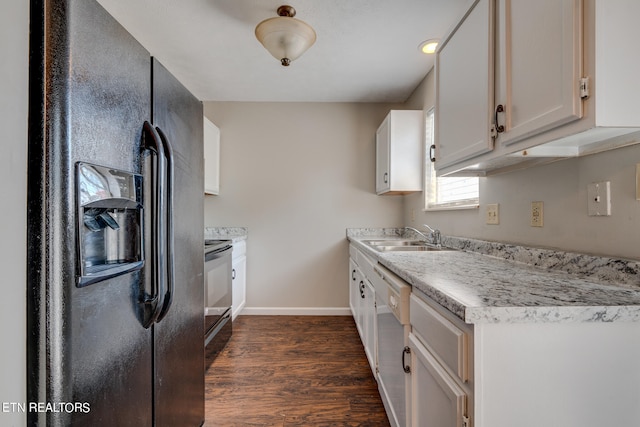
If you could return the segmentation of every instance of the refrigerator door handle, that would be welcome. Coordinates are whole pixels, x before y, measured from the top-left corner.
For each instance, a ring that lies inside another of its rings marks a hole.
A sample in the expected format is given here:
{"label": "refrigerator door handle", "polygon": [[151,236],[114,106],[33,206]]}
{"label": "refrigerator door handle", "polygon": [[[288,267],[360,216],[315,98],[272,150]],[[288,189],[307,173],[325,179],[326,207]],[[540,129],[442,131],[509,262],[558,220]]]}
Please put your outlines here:
{"label": "refrigerator door handle", "polygon": [[166,214],[165,216],[166,222],[164,230],[166,234],[165,238],[166,252],[166,276],[167,286],[161,310],[158,317],[157,322],[161,321],[166,315],[172,304],[175,284],[174,261],[174,243],[173,220],[173,204],[174,174],[174,160],[173,151],[169,142],[166,136],[159,127],[155,128],[161,140],[166,161],[166,187],[164,192],[166,199]]}
{"label": "refrigerator door handle", "polygon": [[156,160],[153,181],[154,186],[152,199],[151,228],[151,248],[153,263],[152,279],[153,285],[152,294],[145,297],[144,304],[150,307],[151,312],[148,319],[145,319],[144,326],[147,327],[156,322],[162,310],[160,299],[165,293],[166,272],[165,261],[166,254],[165,231],[164,209],[165,201],[164,183],[166,179],[166,163],[165,152],[162,141],[156,130],[149,122],[145,121],[143,128],[144,134],[143,148],[152,153]]}

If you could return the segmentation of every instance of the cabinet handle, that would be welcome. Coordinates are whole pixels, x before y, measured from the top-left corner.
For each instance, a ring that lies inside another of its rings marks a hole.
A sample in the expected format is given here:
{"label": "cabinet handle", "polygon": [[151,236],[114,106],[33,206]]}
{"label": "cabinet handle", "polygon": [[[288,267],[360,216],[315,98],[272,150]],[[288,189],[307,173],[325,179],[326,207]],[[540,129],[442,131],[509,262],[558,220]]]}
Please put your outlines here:
{"label": "cabinet handle", "polygon": [[435,144],[432,144],[429,149],[430,150],[429,153],[430,160],[432,163],[436,161],[435,154],[436,147]]}
{"label": "cabinet handle", "polygon": [[352,271],[352,280],[355,281],[356,279],[355,275],[356,271],[355,269],[353,270]]}
{"label": "cabinet handle", "polygon": [[360,281],[360,294],[362,299],[365,299],[364,288],[365,290],[365,285],[363,281]]}
{"label": "cabinet handle", "polygon": [[236,270],[234,269],[232,269],[232,280],[235,280],[236,276]]}
{"label": "cabinet handle", "polygon": [[403,369],[405,373],[410,373],[411,371],[411,367],[405,363],[405,355],[411,353],[411,351],[410,347],[406,346],[405,346],[402,352],[402,363]]}
{"label": "cabinet handle", "polygon": [[385,172],[383,176],[383,180],[385,184],[388,183],[388,173]]}
{"label": "cabinet handle", "polygon": [[504,112],[504,107],[502,104],[498,104],[495,111],[495,120],[494,122],[497,133],[501,133],[505,131],[505,129],[503,125],[499,125],[498,118],[498,113],[500,113]]}

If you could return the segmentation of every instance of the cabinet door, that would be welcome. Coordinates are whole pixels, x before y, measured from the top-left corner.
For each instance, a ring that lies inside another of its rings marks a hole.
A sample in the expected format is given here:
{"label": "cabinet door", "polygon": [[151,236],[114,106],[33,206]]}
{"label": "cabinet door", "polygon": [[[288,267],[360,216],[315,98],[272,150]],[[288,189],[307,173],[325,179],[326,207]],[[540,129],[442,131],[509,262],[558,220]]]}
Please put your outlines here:
{"label": "cabinet door", "polygon": [[376,133],[376,193],[380,194],[390,189],[390,137],[391,115],[388,115],[378,129]]}
{"label": "cabinet door", "polygon": [[582,19],[581,0],[498,0],[498,63],[496,79],[497,90],[496,103],[504,106],[505,114],[498,114],[498,122],[505,125],[505,132],[499,135],[498,141],[503,144],[510,144],[582,117],[582,104],[579,87],[582,70],[581,23]]}
{"label": "cabinet door", "polygon": [[350,257],[349,262],[349,302],[351,311],[354,318],[357,322],[357,309],[356,309],[360,296],[358,288],[359,284],[359,280],[357,276],[357,267],[355,262]]}
{"label": "cabinet door", "polygon": [[365,279],[356,263],[350,258],[350,305],[357,329],[362,341],[364,341],[363,319],[364,319],[363,311],[365,295],[364,296]]}
{"label": "cabinet door", "polygon": [[358,269],[358,287],[359,297],[356,306],[356,310],[357,316],[356,321],[361,340],[364,344],[366,333],[364,323],[364,316],[365,300],[366,296],[365,292],[366,284],[366,279],[362,273]]}
{"label": "cabinet door", "polygon": [[373,286],[366,278],[364,281],[363,318],[363,341],[365,352],[374,376],[376,375],[376,343],[377,329],[375,301],[375,290]]}
{"label": "cabinet door", "polygon": [[466,413],[467,398],[464,390],[460,387],[414,335],[410,333],[409,340],[411,351],[411,426],[463,427]]}
{"label": "cabinet door", "polygon": [[245,305],[246,303],[246,256],[239,256],[241,257],[234,258],[232,262],[232,319],[235,319]]}
{"label": "cabinet door", "polygon": [[219,189],[220,141],[220,132],[219,128],[205,117],[203,121],[204,143],[204,175],[205,179],[204,186],[205,194],[219,195]]}
{"label": "cabinet door", "polygon": [[435,76],[436,82],[435,132],[436,146],[436,169],[443,168],[492,150],[491,125],[493,121],[494,79],[493,33],[494,25],[494,0],[477,0],[457,27],[444,41],[436,56]]}

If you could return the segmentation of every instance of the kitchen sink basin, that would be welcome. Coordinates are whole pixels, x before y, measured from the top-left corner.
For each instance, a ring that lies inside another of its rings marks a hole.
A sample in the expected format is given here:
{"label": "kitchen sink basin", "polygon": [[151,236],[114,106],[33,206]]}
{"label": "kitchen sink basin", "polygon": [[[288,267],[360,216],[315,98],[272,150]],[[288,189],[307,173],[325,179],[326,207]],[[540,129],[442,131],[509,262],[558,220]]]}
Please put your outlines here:
{"label": "kitchen sink basin", "polygon": [[372,246],[375,250],[382,252],[411,251],[446,251],[451,249],[439,247],[427,245],[409,245],[405,246],[393,245],[376,245]]}
{"label": "kitchen sink basin", "polygon": [[447,251],[452,249],[439,247],[430,244],[422,240],[405,239],[407,240],[363,240],[363,242],[378,251],[383,252],[417,251]]}
{"label": "kitchen sink basin", "polygon": [[363,240],[363,242],[371,246],[426,246],[430,245],[425,241],[421,240],[413,240],[406,239],[408,240]]}

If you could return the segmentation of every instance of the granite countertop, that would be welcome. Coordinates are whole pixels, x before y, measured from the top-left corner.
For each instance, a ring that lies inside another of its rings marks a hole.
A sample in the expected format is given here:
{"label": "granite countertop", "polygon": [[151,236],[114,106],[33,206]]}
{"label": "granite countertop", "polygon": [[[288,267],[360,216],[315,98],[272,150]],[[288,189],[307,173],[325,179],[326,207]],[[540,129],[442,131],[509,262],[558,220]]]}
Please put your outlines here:
{"label": "granite countertop", "polygon": [[348,229],[347,236],[360,250],[373,257],[400,277],[468,323],[563,322],[587,322],[640,321],[640,265],[638,261],[607,258],[452,237],[443,237],[443,245],[457,250],[421,252],[378,252],[361,241],[372,238],[399,239],[400,231],[393,229],[376,230],[368,229]]}
{"label": "granite countertop", "polygon": [[237,243],[241,241],[246,240],[248,235],[248,229],[245,227],[205,227],[204,231],[204,235],[205,239],[227,239],[232,240],[233,243]]}

